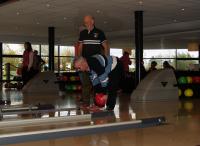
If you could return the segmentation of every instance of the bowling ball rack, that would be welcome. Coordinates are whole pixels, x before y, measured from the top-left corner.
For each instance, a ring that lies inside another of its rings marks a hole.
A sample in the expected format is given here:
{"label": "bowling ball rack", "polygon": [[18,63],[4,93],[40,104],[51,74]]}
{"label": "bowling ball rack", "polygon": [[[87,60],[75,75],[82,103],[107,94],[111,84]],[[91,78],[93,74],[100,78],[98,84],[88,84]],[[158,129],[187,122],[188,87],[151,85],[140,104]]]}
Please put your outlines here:
{"label": "bowling ball rack", "polygon": [[81,91],[81,84],[78,72],[64,72],[60,74],[56,74],[57,78],[58,81],[54,83],[60,84],[59,85],[59,89],[62,91],[70,92],[74,92]]}
{"label": "bowling ball rack", "polygon": [[[177,80],[178,84],[177,85],[179,89],[180,92],[179,97],[181,99],[187,99],[196,98],[200,98],[200,71],[176,71],[175,73]],[[187,94],[185,95],[184,93],[188,90],[192,90],[193,94],[191,96],[187,96]]]}

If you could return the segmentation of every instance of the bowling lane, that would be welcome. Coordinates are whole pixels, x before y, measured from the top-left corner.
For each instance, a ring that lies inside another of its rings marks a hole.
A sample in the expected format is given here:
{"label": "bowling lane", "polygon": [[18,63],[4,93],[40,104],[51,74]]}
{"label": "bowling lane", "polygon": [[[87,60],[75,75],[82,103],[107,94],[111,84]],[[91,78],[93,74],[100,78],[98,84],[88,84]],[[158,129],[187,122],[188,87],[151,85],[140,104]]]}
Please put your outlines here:
{"label": "bowling lane", "polygon": [[[137,119],[142,118],[152,117],[154,116],[165,115],[168,122],[168,124],[162,126],[145,128],[133,129],[111,132],[106,132],[94,134],[87,134],[83,136],[78,136],[58,138],[51,138],[46,140],[32,141],[20,143],[13,144],[8,146],[30,146],[34,145],[57,146],[75,145],[82,146],[97,146],[95,145],[104,146],[144,146],[167,145],[171,146],[194,145],[199,145],[200,143],[199,134],[200,136],[200,124],[199,126],[200,119],[199,114],[200,116],[200,104],[199,100],[190,99],[183,101],[174,103],[170,101],[162,101],[145,104],[138,103],[136,106],[130,102],[130,95],[121,94],[114,112],[115,114],[115,120],[111,119],[110,121],[103,121],[108,118],[98,119],[95,125],[104,124],[109,122],[130,121],[135,115]],[[76,101],[73,101],[74,98],[58,98],[53,101],[53,97],[49,97],[57,106],[68,107],[72,107],[76,106]],[[26,127],[22,127],[17,130],[22,129],[37,130],[44,126],[30,126]],[[74,127],[80,123],[72,123],[74,124],[69,123],[61,124],[60,129],[66,128],[67,126]],[[32,101],[32,97],[26,99],[25,103],[31,103]],[[45,128],[55,128],[59,125],[49,125]],[[46,99],[41,99],[37,97],[41,103],[48,99],[47,97],[43,97]],[[88,122],[82,122],[86,125],[92,123]],[[12,134],[12,126],[8,129]],[[1,134],[5,131],[0,130]],[[135,111],[136,115],[132,113]],[[79,113],[80,115],[85,113]]]}
{"label": "bowling lane", "polygon": [[[56,112],[50,116],[50,114],[48,113],[35,117],[34,114],[27,114],[17,115],[17,114],[10,116],[5,116],[2,121],[3,122],[9,122],[15,120],[19,121],[28,120],[26,119],[31,120],[32,118],[33,123],[30,123],[30,125],[10,126],[8,127],[0,126],[1,135],[0,136],[19,133],[35,132],[42,131],[58,129],[75,128],[75,127],[84,126],[99,125],[112,123],[116,123],[126,121],[135,120],[135,115],[129,105],[125,108],[123,108],[117,104],[114,113],[112,117],[104,117],[96,119],[91,120],[91,119],[84,121],[82,119],[82,122],[75,120],[72,122],[68,122],[48,123],[47,121],[46,125],[42,124],[35,124],[34,118],[39,119],[37,118],[43,119],[48,121],[48,120],[54,116],[56,117],[54,118],[59,118],[59,116],[58,112]],[[15,96],[10,96],[9,99],[11,100],[11,104],[12,106],[16,106],[37,105],[38,103],[43,104],[51,104],[55,106],[55,108],[75,108],[80,105],[77,103],[77,99],[81,95],[77,94],[69,94],[65,97],[61,97],[54,95],[30,94],[32,95],[24,94],[18,94],[15,90],[14,92],[10,92],[10,94],[21,95],[17,98],[22,100],[21,101],[15,102]],[[65,114],[68,112],[61,112],[60,116],[68,118],[74,116],[83,116],[88,114],[90,112],[86,111],[79,110],[75,109],[77,110],[72,110],[71,109],[70,114]],[[8,96],[5,97],[8,98]],[[129,98],[126,99],[129,100]]]}
{"label": "bowling lane", "polygon": [[[79,146],[136,146],[151,146],[160,145],[169,146],[198,145],[200,144],[200,138],[199,140],[200,130],[200,124],[199,126],[200,118],[200,109],[199,111],[200,101],[198,100],[190,100],[193,104],[193,108],[185,108],[184,103],[186,103],[189,101],[181,101],[180,105],[178,105],[177,109],[177,113],[171,113],[166,114],[173,117],[169,123],[165,125],[154,127],[134,129],[123,130],[123,131],[108,132],[97,134],[91,134],[82,136],[78,136],[59,138],[55,138],[47,140],[35,141],[28,142],[10,145],[8,146],[31,146],[35,145],[56,146],[76,145]],[[169,108],[171,103],[165,102]],[[150,108],[154,108],[154,106]],[[145,116],[147,115],[142,115]]]}

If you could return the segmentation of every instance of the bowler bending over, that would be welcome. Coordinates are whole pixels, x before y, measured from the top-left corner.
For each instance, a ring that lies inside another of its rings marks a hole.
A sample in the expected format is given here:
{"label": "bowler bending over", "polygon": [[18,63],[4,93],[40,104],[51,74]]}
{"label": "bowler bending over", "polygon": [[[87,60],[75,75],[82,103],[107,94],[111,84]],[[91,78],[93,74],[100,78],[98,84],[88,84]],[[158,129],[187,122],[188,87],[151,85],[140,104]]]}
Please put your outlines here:
{"label": "bowler bending over", "polygon": [[113,110],[115,106],[116,102],[117,95],[117,91],[119,87],[119,84],[123,74],[123,70],[121,65],[117,57],[111,56],[106,56],[98,54],[99,55],[94,55],[90,57],[86,58],[80,57],[76,59],[75,58],[74,65],[75,69],[79,71],[88,71],[90,75],[90,79],[94,88],[94,91],[96,94],[101,93],[105,94],[105,97],[103,98],[107,98],[106,107],[107,110]]}

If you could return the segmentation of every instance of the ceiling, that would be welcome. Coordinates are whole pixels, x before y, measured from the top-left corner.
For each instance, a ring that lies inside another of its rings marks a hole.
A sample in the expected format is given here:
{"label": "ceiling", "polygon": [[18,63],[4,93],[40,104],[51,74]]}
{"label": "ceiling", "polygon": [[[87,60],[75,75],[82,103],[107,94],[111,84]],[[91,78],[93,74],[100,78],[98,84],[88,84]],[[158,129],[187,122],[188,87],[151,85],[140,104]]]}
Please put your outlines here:
{"label": "ceiling", "polygon": [[27,41],[43,43],[47,43],[48,31],[48,27],[52,26],[55,27],[55,31],[56,43],[72,45],[78,38],[79,29],[82,24],[82,19],[84,15],[89,14],[93,15],[95,17],[96,25],[105,32],[111,46],[116,47],[134,47],[134,11],[140,10],[144,11],[144,47],[154,47],[166,46],[171,47],[176,46],[183,47],[187,42],[200,40],[200,0],[121,0],[20,0],[10,3],[6,3],[0,6],[0,41],[5,42],[22,42]]}

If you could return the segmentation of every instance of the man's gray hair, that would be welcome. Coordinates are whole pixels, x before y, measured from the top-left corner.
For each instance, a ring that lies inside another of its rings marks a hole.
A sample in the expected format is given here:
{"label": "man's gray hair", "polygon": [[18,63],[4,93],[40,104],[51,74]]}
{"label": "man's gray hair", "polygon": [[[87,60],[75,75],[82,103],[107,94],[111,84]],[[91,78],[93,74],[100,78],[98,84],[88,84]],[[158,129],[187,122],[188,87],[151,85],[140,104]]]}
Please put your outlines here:
{"label": "man's gray hair", "polygon": [[80,63],[86,60],[85,59],[85,58],[81,56],[74,59],[74,65],[76,63]]}

